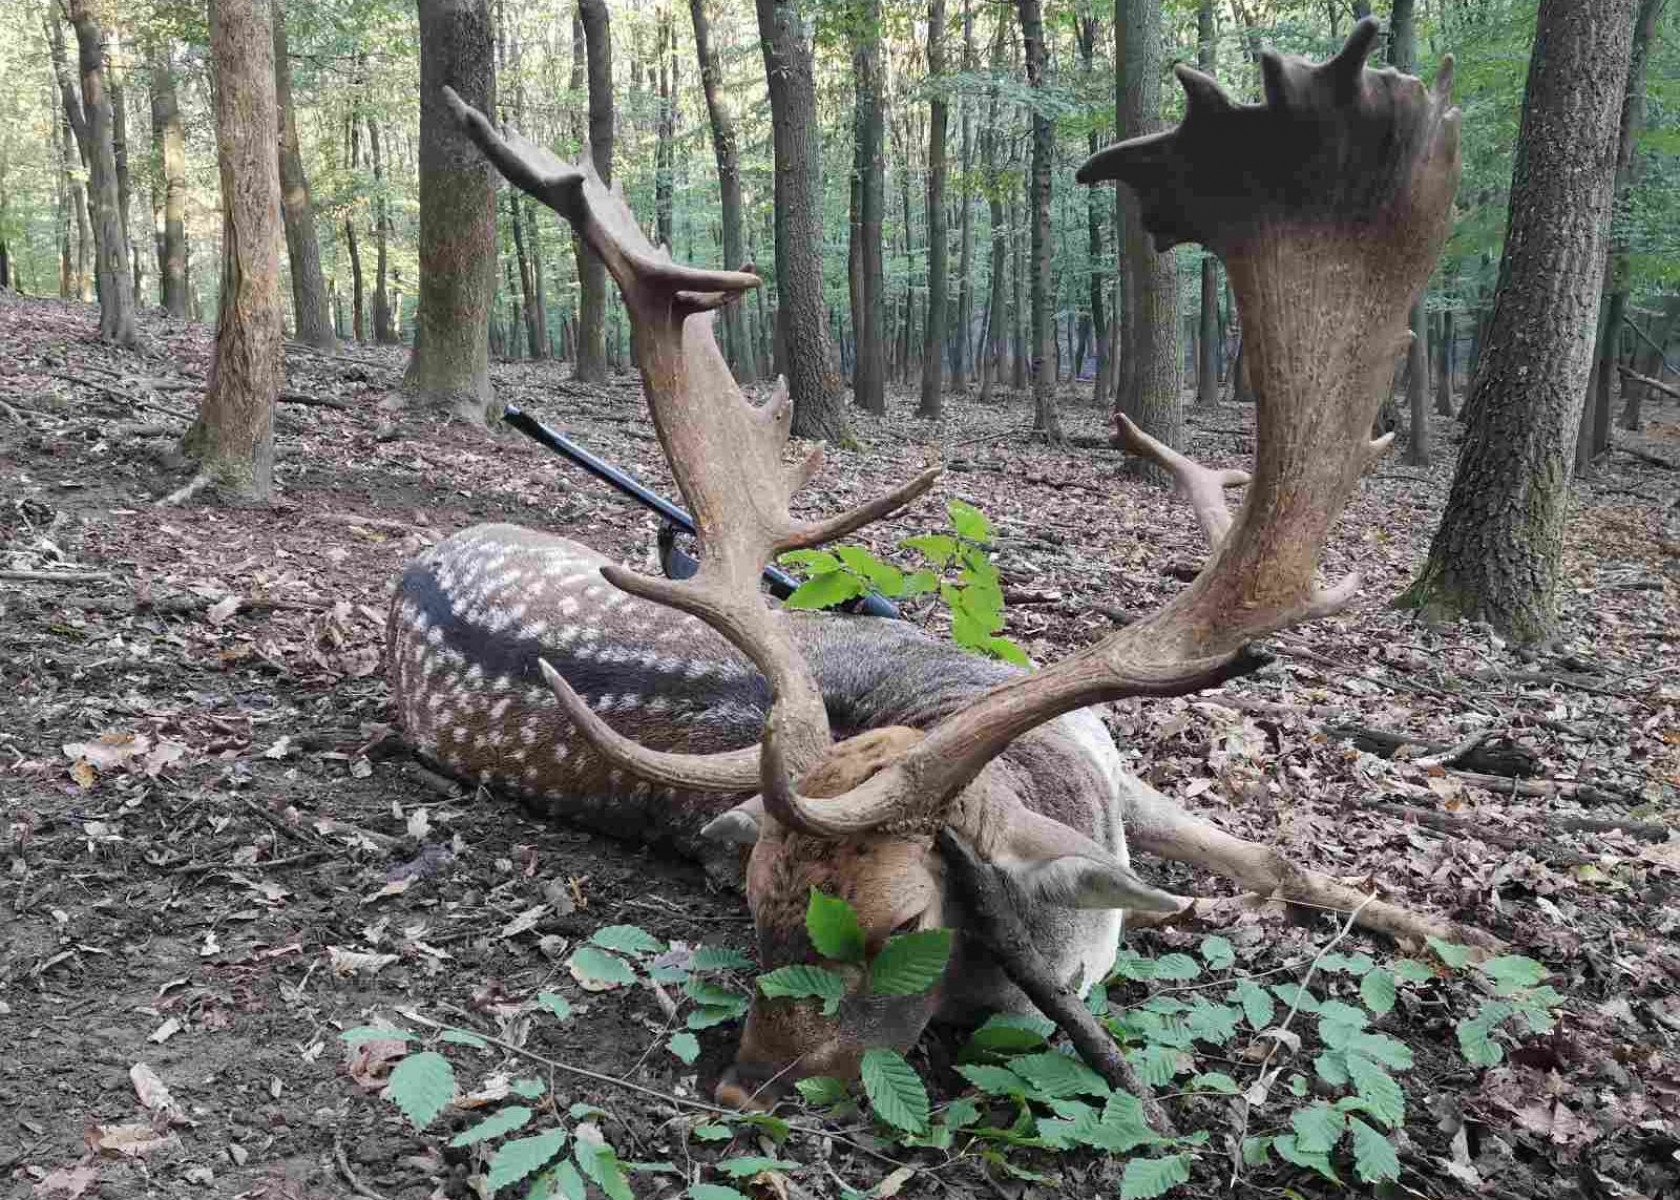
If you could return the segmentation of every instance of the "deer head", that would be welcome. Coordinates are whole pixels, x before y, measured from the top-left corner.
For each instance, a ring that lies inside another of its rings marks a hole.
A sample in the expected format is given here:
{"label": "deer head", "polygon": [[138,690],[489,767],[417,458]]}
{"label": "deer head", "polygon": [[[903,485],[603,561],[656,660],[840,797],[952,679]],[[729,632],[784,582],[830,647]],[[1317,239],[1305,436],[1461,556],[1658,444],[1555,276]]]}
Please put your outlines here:
{"label": "deer head", "polygon": [[[783,463],[790,408],[784,385],[758,407],[737,390],[713,338],[709,312],[759,283],[755,274],[680,267],[646,240],[621,198],[604,189],[585,156],[572,167],[445,94],[467,131],[507,178],[566,217],[612,273],[628,306],[647,402],[671,468],[700,528],[700,569],[691,579],[670,582],[604,566],[615,587],[699,616],[746,654],[767,679],[774,699],[758,750],[706,757],[648,751],[616,733],[545,663],[545,676],[568,717],[603,756],[633,774],[669,785],[760,793],[713,823],[714,834],[752,845],[746,882],[765,967],[816,959],[800,921],[811,887],[846,896],[858,911],[872,950],[897,929],[948,924],[936,834],[951,830],[1014,880],[1023,905],[1165,909],[1179,902],[1140,880],[1120,857],[1051,817],[1025,809],[991,764],[1017,738],[1084,707],[1125,697],[1188,694],[1248,669],[1250,640],[1342,608],[1358,590],[1356,575],[1326,589],[1315,582],[1321,545],[1362,470],[1386,445],[1368,437],[1381,392],[1408,337],[1404,321],[1446,234],[1457,173],[1457,112],[1448,105],[1449,63],[1431,93],[1416,78],[1364,68],[1378,25],[1360,22],[1339,55],[1322,65],[1266,54],[1264,104],[1236,105],[1205,75],[1179,68],[1190,106],[1177,130],[1105,149],[1080,168],[1081,182],[1117,178],[1138,191],[1144,222],[1161,247],[1199,240],[1227,262],[1249,347],[1259,405],[1254,474],[1207,471],[1119,418],[1126,444],[1169,469],[1213,544],[1200,576],[1162,609],[1045,669],[1002,684],[925,731],[886,728],[836,744],[814,679],[758,587],[762,567],[780,552],[833,540],[893,511],[932,486],[936,469],[851,512],[816,522],[791,517],[789,500],[821,464],[820,450],[796,466]],[[811,1002],[755,998],[734,1075],[719,1088],[721,1099],[745,1103],[760,1080],[849,1071],[869,1045],[910,1046],[940,997],[869,998],[857,990],[828,1018]],[[1222,490],[1245,481],[1248,493],[1233,519]]]}

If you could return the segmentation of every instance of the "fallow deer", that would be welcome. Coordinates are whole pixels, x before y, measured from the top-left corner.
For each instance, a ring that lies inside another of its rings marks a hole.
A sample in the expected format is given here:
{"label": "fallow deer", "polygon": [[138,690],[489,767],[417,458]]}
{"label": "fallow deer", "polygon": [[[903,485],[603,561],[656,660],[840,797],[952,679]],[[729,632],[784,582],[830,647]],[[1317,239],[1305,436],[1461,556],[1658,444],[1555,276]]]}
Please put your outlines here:
{"label": "fallow deer", "polygon": [[[1430,91],[1416,78],[1363,66],[1379,27],[1363,20],[1336,57],[1320,65],[1266,54],[1263,104],[1237,105],[1209,77],[1179,66],[1188,112],[1177,129],[1102,150],[1079,169],[1080,182],[1115,179],[1134,187],[1158,247],[1198,240],[1225,261],[1236,296],[1258,403],[1254,476],[1206,470],[1118,418],[1123,442],[1172,474],[1212,544],[1205,569],[1164,608],[1043,670],[1021,673],[968,658],[890,622],[780,614],[759,591],[760,571],[776,554],[842,537],[926,492],[936,469],[849,513],[815,522],[793,518],[788,502],[822,462],[783,463],[791,407],[784,387],[756,407],[737,390],[713,337],[710,313],[760,282],[753,273],[683,267],[649,243],[620,197],[607,191],[588,163],[570,166],[445,94],[464,129],[509,181],[559,212],[606,265],[624,296],[649,409],[673,474],[700,528],[698,574],[680,582],[637,575],[561,538],[508,526],[480,526],[445,541],[407,571],[392,606],[389,657],[396,705],[412,739],[446,769],[530,794],[601,828],[693,844],[696,831],[751,846],[745,882],[765,968],[816,959],[800,920],[812,886],[850,899],[874,948],[902,927],[964,927],[968,918],[948,885],[954,848],[993,867],[1056,975],[1089,984],[1113,962],[1122,909],[1171,910],[1191,903],[1153,888],[1130,869],[1127,846],[1215,868],[1258,893],[1354,913],[1363,925],[1401,935],[1475,935],[1356,893],[1193,817],[1131,776],[1089,706],[1121,698],[1191,694],[1247,669],[1251,640],[1341,609],[1357,592],[1357,576],[1324,590],[1315,583],[1321,545],[1366,465],[1386,447],[1368,438],[1379,397],[1407,340],[1406,318],[1446,235],[1458,172],[1458,111],[1449,105],[1450,61]],[[766,1082],[852,1071],[867,1046],[909,1047],[935,1012],[1024,1001],[962,938],[941,985],[925,997],[873,998],[856,983],[832,1018],[811,1003],[755,997],[734,1069],[717,1090],[722,1101],[747,1103]],[[1246,481],[1244,504],[1233,517],[1222,491]]]}

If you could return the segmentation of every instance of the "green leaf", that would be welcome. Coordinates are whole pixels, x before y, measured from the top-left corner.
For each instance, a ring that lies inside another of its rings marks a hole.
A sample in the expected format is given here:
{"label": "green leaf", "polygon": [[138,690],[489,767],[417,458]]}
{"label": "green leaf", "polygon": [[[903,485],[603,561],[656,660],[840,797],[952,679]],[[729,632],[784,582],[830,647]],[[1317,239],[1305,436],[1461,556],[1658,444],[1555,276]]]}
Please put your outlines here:
{"label": "green leaf", "polygon": [[381,1040],[408,1042],[415,1040],[415,1035],[403,1030],[373,1026],[362,1026],[343,1031],[339,1036],[347,1045],[354,1046],[370,1041]]}
{"label": "green leaf", "polygon": [[578,948],[568,960],[568,964],[580,980],[602,985],[609,988],[634,983],[636,977],[633,968],[622,958],[590,945],[585,945]]}
{"label": "green leaf", "polygon": [[842,570],[841,559],[826,551],[810,549],[798,549],[785,552],[777,557],[777,561],[780,565],[798,568],[808,573],[826,573]]}
{"label": "green leaf", "polygon": [[1479,964],[1476,968],[1487,976],[1501,994],[1508,994],[1512,991],[1537,985],[1545,979],[1548,973],[1542,964],[1525,956],[1514,955],[1494,958]]}
{"label": "green leaf", "polygon": [[1165,1045],[1149,1045],[1140,1050],[1129,1052],[1127,1057],[1137,1068],[1143,1081],[1152,1087],[1165,1086],[1178,1074],[1181,1058],[1180,1051]]}
{"label": "green leaf", "polygon": [[1196,1075],[1190,1080],[1189,1087],[1195,1090],[1231,1095],[1238,1094],[1239,1089],[1235,1079],[1223,1073],[1213,1072]]}
{"label": "green leaf", "polygon": [[482,1037],[469,1031],[454,1029],[445,1029],[440,1035],[440,1041],[451,1044],[462,1045],[475,1049],[486,1050],[490,1048],[490,1044]]}
{"label": "green leaf", "polygon": [[971,542],[986,544],[991,542],[993,535],[991,523],[979,509],[973,505],[958,499],[952,499],[947,501],[947,512],[952,525],[959,537]]}
{"label": "green leaf", "polygon": [[1297,1148],[1306,1153],[1329,1153],[1344,1134],[1346,1126],[1346,1116],[1327,1104],[1320,1102],[1295,1111],[1291,1116],[1290,1122],[1295,1134]]}
{"label": "green leaf", "polygon": [[1268,1165],[1272,1141],[1271,1137],[1244,1137],[1241,1150],[1243,1164],[1254,1169]]}
{"label": "green leaf", "polygon": [[692,1130],[692,1134],[697,1140],[705,1142],[718,1142],[731,1140],[735,1132],[726,1125],[713,1123],[697,1126]]}
{"label": "green leaf", "polygon": [[961,1097],[947,1105],[941,1115],[941,1123],[951,1130],[960,1130],[977,1122],[982,1114],[979,1106],[971,1098]]}
{"label": "green leaf", "polygon": [[1453,969],[1462,969],[1470,964],[1472,953],[1471,949],[1461,945],[1444,941],[1430,934],[1426,939],[1429,946],[1433,949],[1444,964]]}
{"label": "green leaf", "polygon": [[864,583],[855,576],[843,570],[836,570],[812,576],[783,601],[784,608],[799,610],[817,610],[830,608],[863,594],[866,589]]}
{"label": "green leaf", "polygon": [[1252,1028],[1256,1030],[1264,1029],[1271,1024],[1275,1013],[1275,1006],[1270,993],[1263,987],[1250,979],[1241,979],[1226,997],[1241,1004],[1246,1018]]}
{"label": "green leaf", "polygon": [[534,1111],[527,1107],[514,1105],[503,1108],[484,1120],[456,1135],[448,1144],[453,1147],[464,1147],[497,1137],[521,1128],[531,1120]]}
{"label": "green leaf", "polygon": [[1320,1002],[1308,988],[1296,983],[1274,985],[1272,990],[1277,999],[1287,1008],[1293,1005],[1298,1011],[1311,1014],[1318,1011]]}
{"label": "green leaf", "polygon": [[556,1195],[564,1200],[586,1200],[586,1185],[571,1160],[561,1162],[538,1177],[527,1195],[525,1200],[552,1200]]}
{"label": "green leaf", "polygon": [[742,1122],[759,1130],[773,1142],[778,1145],[784,1144],[791,1131],[791,1127],[788,1122],[770,1113],[751,1112],[742,1114],[740,1118]]}
{"label": "green leaf", "polygon": [[744,998],[740,998],[737,1003],[729,1006],[701,1006],[690,1010],[685,1019],[686,1028],[693,1031],[705,1030],[738,1018],[747,1010],[748,1003]]}
{"label": "green leaf", "polygon": [[510,1092],[525,1099],[539,1099],[547,1093],[547,1084],[543,1080],[531,1078],[515,1078],[509,1084]]}
{"label": "green leaf", "polygon": [[625,1173],[614,1148],[602,1141],[588,1140],[581,1137],[574,1140],[573,1157],[584,1175],[593,1182],[612,1200],[635,1200]]}
{"label": "green leaf", "polygon": [[590,942],[602,948],[628,954],[639,954],[656,953],[664,949],[664,943],[639,927],[626,924],[618,924],[597,929],[590,938]]}
{"label": "green leaf", "polygon": [[1128,1153],[1140,1146],[1159,1143],[1162,1139],[1148,1125],[1138,1098],[1128,1092],[1116,1091],[1107,1098],[1101,1117],[1090,1138],[1091,1145],[1111,1153]]}
{"label": "green leaf", "polygon": [[1174,952],[1163,956],[1156,960],[1154,978],[1158,980],[1183,981],[1199,978],[1202,969],[1190,955]]}
{"label": "green leaf", "polygon": [[1044,1097],[1068,1097],[1077,1095],[1108,1096],[1111,1090],[1106,1081],[1088,1066],[1068,1055],[1051,1051],[1011,1059],[1010,1069],[1033,1086]]}
{"label": "green leaf", "polygon": [[1435,970],[1426,963],[1410,958],[1396,961],[1392,967],[1393,973],[1399,980],[1409,983],[1420,983],[1432,981],[1436,976]]}
{"label": "green leaf", "polygon": [[1367,1112],[1390,1128],[1398,1128],[1404,1123],[1405,1113],[1404,1093],[1399,1084],[1381,1066],[1358,1054],[1348,1054],[1345,1060],[1346,1069],[1360,1099],[1364,1101]]}
{"label": "green leaf", "polygon": [[1270,1143],[1281,1158],[1297,1166],[1313,1170],[1331,1182],[1340,1184],[1340,1180],[1331,1167],[1327,1153],[1305,1151],[1299,1148],[1296,1136],[1292,1134],[1275,1136]]}
{"label": "green leaf", "polygon": [[744,1194],[731,1186],[709,1183],[696,1183],[689,1186],[686,1194],[692,1200],[749,1200]]}
{"label": "green leaf", "polygon": [[823,957],[840,962],[862,964],[866,951],[865,937],[853,907],[843,898],[829,895],[812,888],[806,915],[806,928],[812,944]]}
{"label": "green leaf", "polygon": [[846,980],[837,973],[828,969],[804,964],[795,964],[774,970],[758,977],[757,984],[759,991],[767,997],[800,999],[815,998],[823,1000],[823,1014],[831,1016],[838,1010],[839,1003],[846,993]]}
{"label": "green leaf", "polygon": [[905,577],[900,596],[908,598],[927,594],[936,590],[938,586],[938,580],[932,571],[924,570],[918,570]]}
{"label": "green leaf", "polygon": [[1398,1179],[1400,1164],[1396,1153],[1388,1138],[1357,1118],[1349,1117],[1349,1124],[1352,1134],[1355,1169],[1360,1179],[1367,1183]]}
{"label": "green leaf", "polygon": [[1510,1015],[1510,1006],[1501,1002],[1489,1002],[1484,1004],[1475,1016],[1459,1022],[1456,1027],[1457,1038],[1465,1058],[1474,1066],[1487,1067],[1497,1066],[1503,1059],[1503,1048],[1491,1036],[1492,1030]]}
{"label": "green leaf", "polygon": [[702,1006],[715,1007],[741,1007],[743,1012],[748,999],[733,989],[710,981],[698,979],[690,979],[683,984],[683,993]]}
{"label": "green leaf", "polygon": [[746,970],[752,967],[752,961],[743,953],[730,947],[718,946],[700,946],[693,953],[690,965],[694,972],[708,972],[730,970]]}
{"label": "green leaf", "polygon": [[833,1076],[813,1076],[797,1081],[794,1086],[807,1103],[816,1106],[826,1107],[840,1103],[848,1097],[845,1082]]}
{"label": "green leaf", "polygon": [[1199,948],[1199,952],[1204,961],[1212,968],[1222,970],[1234,965],[1236,958],[1235,949],[1230,941],[1222,936],[1211,935],[1204,938]]}
{"label": "green leaf", "polygon": [[1327,999],[1321,1002],[1317,1010],[1321,1032],[1325,1025],[1342,1025],[1351,1031],[1364,1029],[1369,1022],[1369,1016],[1364,1010],[1335,999]]}
{"label": "green leaf", "polygon": [[1355,1031],[1348,1035],[1342,1047],[1349,1052],[1359,1054],[1397,1070],[1408,1070],[1414,1064],[1414,1056],[1409,1046],[1391,1037],[1366,1031]]}
{"label": "green leaf", "polygon": [[1191,1007],[1185,1018],[1192,1036],[1197,1040],[1217,1046],[1223,1046],[1235,1035],[1242,1013],[1237,1009],[1199,999]]}
{"label": "green leaf", "polygon": [[423,1051],[404,1058],[392,1072],[385,1093],[408,1118],[417,1130],[423,1130],[443,1111],[455,1094],[455,1079],[453,1068],[443,1056],[433,1051]]}
{"label": "green leaf", "polygon": [[1396,1002],[1396,986],[1394,977],[1388,970],[1379,968],[1372,970],[1363,976],[1360,985],[1361,998],[1367,1007],[1376,1015],[1384,1015],[1391,1012]]}
{"label": "green leaf", "polygon": [[1016,1097],[1024,1096],[1033,1090],[1024,1079],[1005,1067],[982,1064],[963,1064],[956,1067],[957,1072],[987,1095]]}
{"label": "green leaf", "polygon": [[993,636],[985,639],[978,646],[987,656],[1025,668],[1029,668],[1033,665],[1025,652],[1013,641],[1004,637]]}
{"label": "green leaf", "polygon": [[836,548],[836,552],[849,570],[863,577],[871,587],[890,597],[900,596],[903,592],[906,578],[897,568],[859,547],[842,546]]}
{"label": "green leaf", "polygon": [[1042,1047],[1056,1029],[1053,1022],[1035,1014],[1008,1014],[1000,1013],[991,1015],[974,1033],[967,1044],[966,1050],[1003,1054],[1017,1053]]}
{"label": "green leaf", "polygon": [[929,1110],[927,1093],[921,1079],[903,1056],[891,1049],[877,1047],[864,1052],[860,1068],[860,1079],[875,1115],[892,1127],[914,1133],[927,1131]]}
{"label": "green leaf", "polygon": [[1369,956],[1362,953],[1347,955],[1333,953],[1324,955],[1318,959],[1318,968],[1327,973],[1344,973],[1360,977],[1373,968],[1374,962]]}
{"label": "green leaf", "polygon": [[918,553],[936,569],[943,569],[954,559],[959,549],[959,545],[955,538],[943,535],[920,535],[903,540],[901,545]]}
{"label": "green leaf", "polygon": [[686,1065],[692,1065],[699,1056],[700,1048],[697,1038],[690,1032],[680,1031],[673,1034],[666,1044],[671,1053]]}
{"label": "green leaf", "polygon": [[754,1155],[735,1157],[717,1162],[715,1165],[718,1170],[732,1178],[748,1178],[765,1171],[789,1171],[798,1169],[802,1165],[796,1162]]}
{"label": "green leaf", "polygon": [[645,967],[649,979],[659,984],[673,984],[685,982],[692,976],[689,970],[675,963],[654,961]]}
{"label": "green leaf", "polygon": [[557,993],[550,991],[543,991],[538,994],[537,999],[538,1005],[549,1012],[560,1021],[568,1020],[572,1014],[572,1006],[566,998]]}
{"label": "green leaf", "polygon": [[1121,1189],[1121,1200],[1144,1200],[1162,1195],[1171,1188],[1188,1182],[1190,1177],[1190,1154],[1179,1154],[1156,1158],[1133,1158],[1127,1162],[1122,1178]]}
{"label": "green leaf", "polygon": [[942,976],[950,955],[952,936],[949,929],[937,928],[892,936],[869,965],[869,990],[872,995],[916,995],[928,991]]}
{"label": "green leaf", "polygon": [[528,1176],[547,1165],[563,1148],[568,1138],[567,1130],[562,1127],[556,1127],[533,1136],[509,1141],[499,1147],[490,1162],[487,1174],[486,1185],[492,1193]]}

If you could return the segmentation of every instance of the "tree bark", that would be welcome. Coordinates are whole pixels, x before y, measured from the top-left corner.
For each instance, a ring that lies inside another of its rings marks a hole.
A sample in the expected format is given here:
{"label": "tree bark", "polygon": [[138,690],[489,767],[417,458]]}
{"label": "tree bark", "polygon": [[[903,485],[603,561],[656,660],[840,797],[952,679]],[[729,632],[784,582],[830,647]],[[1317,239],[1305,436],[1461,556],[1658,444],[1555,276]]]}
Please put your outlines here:
{"label": "tree bark", "polygon": [[[610,20],[605,0],[578,0],[578,12],[584,31],[587,60],[588,118],[588,147],[595,167],[604,184],[611,184],[614,142]],[[606,278],[604,263],[580,241],[575,241],[578,274],[580,282],[579,343],[573,378],[585,382],[604,382],[608,375],[605,332]]]}
{"label": "tree bark", "polygon": [[283,324],[278,252],[281,235],[280,184],[273,139],[277,120],[270,0],[219,0],[210,7],[211,50],[219,81],[214,91],[217,145],[224,220],[222,298],[208,385],[198,416],[183,438],[183,451],[199,462],[202,474],[234,497],[265,502],[271,493],[274,461],[273,413],[283,369]]}
{"label": "tree bark", "polygon": [[945,201],[948,104],[941,89],[946,67],[945,43],[946,27],[944,0],[929,0],[927,42],[928,83],[931,87],[927,149],[928,176],[926,206],[928,249],[928,284],[926,317],[924,329],[918,416],[935,420],[941,415],[947,330],[948,268],[948,233]]}
{"label": "tree bark", "polygon": [[853,49],[855,83],[854,154],[858,176],[858,305],[853,314],[856,344],[853,378],[854,402],[867,412],[885,415],[884,386],[887,368],[885,338],[885,290],[882,233],[885,206],[883,145],[884,137],[883,86],[879,0],[866,0],[859,22]]}
{"label": "tree bark", "polygon": [[[1204,251],[1200,265],[1200,282],[1197,371],[1197,406],[1204,409],[1215,408],[1219,402],[1219,374],[1222,343],[1219,325],[1219,272],[1216,256]],[[1217,69],[1216,17],[1213,0],[1201,0],[1198,16],[1198,66],[1206,75],[1215,76]]]}
{"label": "tree bark", "polygon": [[[1105,195],[1095,188],[1086,190],[1087,243],[1090,262],[1089,291],[1090,325],[1098,359],[1093,388],[1094,403],[1100,407],[1107,407],[1110,376],[1108,348],[1108,315],[1105,311],[1104,296],[1106,280],[1102,261],[1104,250]],[[1085,12],[1080,15],[1076,29],[1077,40],[1088,87],[1095,88],[1095,47],[1099,31],[1099,22],[1094,12]],[[1087,150],[1094,154],[1100,149],[1101,137],[1094,124],[1088,132]],[[1075,374],[1084,358],[1084,337],[1075,356]]]}
{"label": "tree bark", "polygon": [[[1030,292],[1032,352],[1032,383],[1035,406],[1034,432],[1055,446],[1065,444],[1055,396],[1055,355],[1052,305],[1054,300],[1051,272],[1051,189],[1054,143],[1054,125],[1042,104],[1036,105],[1032,120],[1032,158],[1029,179],[1029,204],[1032,222],[1030,242],[1031,271]],[[1018,0],[1028,85],[1042,95],[1046,86],[1047,58],[1041,0]]]}
{"label": "tree bark", "polygon": [[[735,128],[732,113],[722,94],[722,74],[716,50],[711,44],[705,0],[689,0],[702,86],[707,107],[720,186],[723,268],[734,270],[747,263],[743,242],[741,182]],[[757,378],[755,355],[746,335],[744,301],[738,300],[723,307],[722,316],[726,356],[739,382],[748,382]]]}
{"label": "tree bark", "polygon": [[103,340],[126,348],[137,345],[128,243],[121,217],[114,146],[112,103],[107,90],[103,54],[103,34],[95,18],[90,0],[69,0],[69,16],[77,37],[83,131],[89,176],[88,188],[96,261],[96,280],[100,309],[99,337]]}
{"label": "tree bark", "polygon": [[442,94],[447,84],[465,101],[483,112],[495,112],[493,32],[486,0],[419,0],[421,42],[419,180],[420,204],[418,309],[415,339],[402,388],[427,407],[449,411],[469,422],[484,423],[496,413],[488,372],[488,316],[496,287],[495,171],[453,120]]}
{"label": "tree bark", "polygon": [[302,160],[292,99],[291,77],[283,0],[273,0],[273,26],[276,94],[279,111],[279,174],[282,192],[282,211],[290,272],[297,340],[328,352],[336,349],[312,206]]}
{"label": "tree bark", "polygon": [[658,108],[655,185],[656,245],[671,247],[673,240],[673,188],[675,172],[674,156],[676,64],[669,10],[661,8],[657,16],[656,37]]}
{"label": "tree bark", "polygon": [[1608,0],[1585,6],[1570,0],[1540,0],[1511,190],[1510,217],[1491,323],[1467,402],[1471,415],[1448,503],[1422,572],[1401,600],[1433,620],[1482,619],[1516,641],[1545,641],[1556,629],[1556,597],[1572,460],[1569,443],[1577,428],[1590,369],[1617,152],[1616,134],[1630,61],[1635,0]]}
{"label": "tree bark", "polygon": [[1026,184],[1023,180],[1023,187],[1011,188],[1009,208],[1009,226],[1012,252],[1009,272],[1012,298],[1011,313],[1011,386],[1017,391],[1025,391],[1029,382],[1029,356],[1027,344],[1029,311],[1026,306],[1024,281],[1027,275],[1024,246],[1020,237],[1022,196]]}
{"label": "tree bark", "polygon": [[158,247],[160,302],[171,318],[186,319],[189,307],[186,272],[185,217],[186,192],[184,131],[180,114],[167,41],[160,38],[151,43],[149,56],[152,139],[157,168],[162,176],[163,208],[163,227]]}
{"label": "tree bark", "polygon": [[820,156],[811,47],[802,28],[801,6],[793,0],[756,0],[756,13],[769,90],[775,166],[774,206],[779,328],[787,363],[787,383],[793,406],[792,432],[795,436],[842,442],[850,436],[823,299],[822,262],[823,237]]}
{"label": "tree bark", "polygon": [[[1431,456],[1428,399],[1429,354],[1427,313],[1424,298],[1420,296],[1411,311],[1409,323],[1413,336],[1409,351],[1406,375],[1409,416],[1409,438],[1404,461],[1410,465],[1427,465]],[[1394,0],[1391,14],[1389,40],[1390,63],[1402,73],[1416,73],[1417,62],[1415,0]]]}
{"label": "tree bark", "polygon": [[1000,181],[998,112],[999,104],[999,81],[1003,70],[1009,20],[1006,9],[998,8],[989,62],[993,81],[988,89],[986,121],[981,134],[982,171],[986,182],[991,240],[989,295],[987,306],[987,345],[982,355],[980,400],[983,404],[991,401],[993,389],[1001,380],[1007,343],[1006,311],[1006,282],[1008,258],[1008,233]]}
{"label": "tree bark", "polygon": [[57,20],[50,16],[47,21],[51,53],[60,100],[57,124],[61,174],[74,222],[74,267],[70,263],[71,222],[66,220],[60,292],[63,298],[93,299],[90,265],[92,241],[86,194],[78,166],[86,163],[86,124],[73,75],[67,63],[62,28]]}
{"label": "tree bark", "polygon": [[[972,95],[965,91],[961,101],[960,134],[960,177],[958,294],[955,336],[951,340],[951,383],[953,392],[959,396],[966,395],[971,369],[971,346],[974,298],[974,250],[972,160],[973,138]],[[961,68],[965,76],[972,77],[977,67],[970,0],[963,0],[962,24],[963,42]]]}
{"label": "tree bark", "polygon": [[[1184,438],[1182,405],[1179,393],[1181,378],[1180,323],[1178,318],[1176,258],[1172,252],[1157,253],[1142,223],[1134,192],[1121,186],[1118,199],[1123,208],[1127,266],[1125,278],[1126,317],[1119,408],[1143,430],[1172,448],[1182,447]],[[1161,127],[1160,92],[1163,47],[1160,5],[1149,0],[1116,0],[1116,118],[1119,138],[1131,138],[1154,133]],[[1159,469],[1146,465],[1132,468],[1154,477]]]}
{"label": "tree bark", "polygon": [[1449,417],[1454,416],[1453,393],[1455,366],[1455,314],[1451,308],[1442,311],[1440,323],[1440,336],[1437,347],[1438,373],[1435,410],[1438,415]]}
{"label": "tree bark", "polygon": [[396,330],[393,326],[388,279],[389,208],[386,196],[381,139],[377,124],[369,117],[367,127],[375,187],[375,215],[376,259],[373,313],[374,336],[376,344],[383,345],[395,344],[398,340]]}
{"label": "tree bark", "polygon": [[[131,183],[128,155],[127,110],[123,73],[116,64],[114,54],[106,55],[112,116],[113,155],[115,166],[118,201],[118,220],[127,262],[130,269],[131,295],[133,306],[137,308],[141,303],[143,295],[143,275],[142,260],[133,241],[131,230]],[[112,48],[118,47],[116,35],[111,34]]]}

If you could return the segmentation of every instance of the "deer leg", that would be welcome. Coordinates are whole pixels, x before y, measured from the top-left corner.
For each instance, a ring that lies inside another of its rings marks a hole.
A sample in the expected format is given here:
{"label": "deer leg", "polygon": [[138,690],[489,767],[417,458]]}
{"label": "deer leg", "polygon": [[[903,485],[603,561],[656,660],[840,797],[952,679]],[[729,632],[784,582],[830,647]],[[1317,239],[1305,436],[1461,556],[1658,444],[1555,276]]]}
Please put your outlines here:
{"label": "deer leg", "polygon": [[[1140,781],[1123,796],[1127,841],[1133,849],[1207,869],[1233,880],[1255,895],[1238,902],[1249,906],[1256,900],[1275,900],[1316,910],[1356,914],[1355,925],[1399,942],[1421,944],[1429,937],[1498,952],[1505,948],[1502,941],[1475,927],[1421,913],[1379,899],[1367,900],[1364,894],[1318,871],[1298,865],[1273,848],[1238,838],[1180,807],[1164,795]],[[1198,916],[1210,915],[1230,902],[1195,900],[1190,905]]]}

